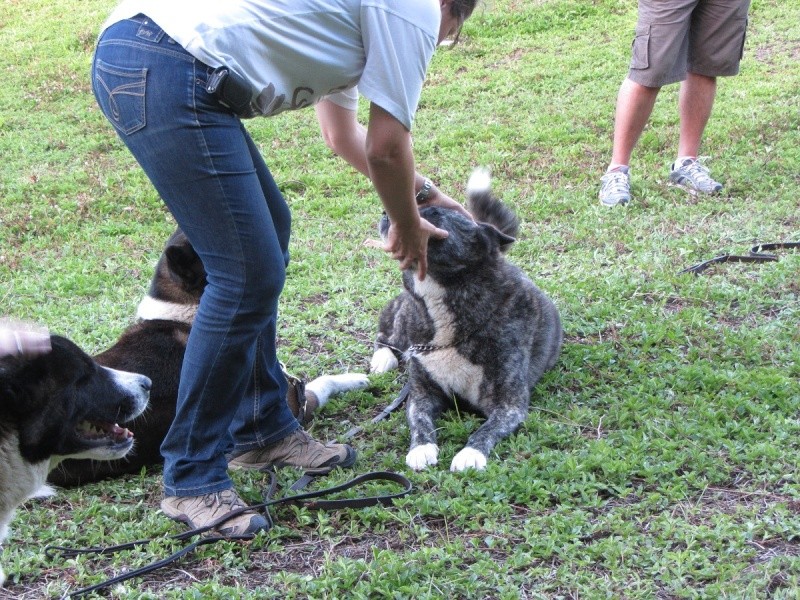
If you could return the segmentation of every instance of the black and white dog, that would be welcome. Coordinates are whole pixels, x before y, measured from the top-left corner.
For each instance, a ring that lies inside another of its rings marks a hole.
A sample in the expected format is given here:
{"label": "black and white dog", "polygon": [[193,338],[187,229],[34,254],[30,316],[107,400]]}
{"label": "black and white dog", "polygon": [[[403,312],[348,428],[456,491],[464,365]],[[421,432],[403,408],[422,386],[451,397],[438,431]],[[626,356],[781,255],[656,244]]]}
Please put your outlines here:
{"label": "black and white dog", "polygon": [[[180,374],[188,336],[206,283],[206,272],[199,257],[183,232],[178,228],[169,238],[159,259],[147,293],[138,306],[136,320],[110,348],[95,357],[100,364],[147,375],[153,383],[149,409],[126,426],[137,432],[136,448],[122,461],[95,463],[68,461],[50,475],[50,482],[65,488],[131,473],[138,473],[145,467],[161,464],[160,446],[174,418]],[[369,379],[362,373],[322,376],[305,384],[291,377],[288,402],[300,422],[307,425],[316,409],[324,405],[333,395],[366,387]]]}
{"label": "black and white dog", "polygon": [[[436,207],[423,208],[420,215],[434,225],[449,232],[447,239],[428,241],[428,276],[420,282],[414,268],[403,271],[404,290],[382,310],[371,367],[372,372],[385,372],[397,367],[400,359],[406,360],[410,387],[406,408],[412,444],[405,460],[410,469],[421,470],[438,462],[435,419],[448,407],[458,403],[485,416],[486,420],[469,438],[466,446],[452,460],[450,470],[459,472],[468,468],[484,469],[493,446],[518,428],[527,417],[531,392],[543,373],[553,367],[560,353],[563,335],[559,313],[554,304],[520,269],[507,261],[503,254],[515,240],[519,225],[515,213],[493,196],[488,171],[476,170],[467,184],[468,207],[475,221],[453,210]],[[378,227],[384,241],[390,225],[385,216]]]}
{"label": "black and white dog", "polygon": [[[16,507],[28,498],[37,495],[47,495],[50,491],[46,486],[47,475],[58,463],[67,458],[80,459],[112,460],[124,457],[133,447],[133,434],[116,423],[129,421],[141,413],[147,404],[152,381],[145,376],[102,367],[72,342],[60,336],[51,335],[51,352],[33,357],[6,356],[0,359],[0,544],[7,537],[8,527]],[[5,577],[0,569],[0,586]]]}

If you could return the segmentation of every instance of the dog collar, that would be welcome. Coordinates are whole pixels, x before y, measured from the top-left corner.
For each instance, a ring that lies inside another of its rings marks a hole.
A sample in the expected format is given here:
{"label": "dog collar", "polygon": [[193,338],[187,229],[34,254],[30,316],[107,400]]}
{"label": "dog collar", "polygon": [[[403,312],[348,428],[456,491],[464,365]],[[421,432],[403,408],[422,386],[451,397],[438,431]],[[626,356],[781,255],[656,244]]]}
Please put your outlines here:
{"label": "dog collar", "polygon": [[447,348],[449,346],[444,346],[429,344],[416,344],[409,347],[407,351],[408,355],[421,354],[425,354],[439,350]]}

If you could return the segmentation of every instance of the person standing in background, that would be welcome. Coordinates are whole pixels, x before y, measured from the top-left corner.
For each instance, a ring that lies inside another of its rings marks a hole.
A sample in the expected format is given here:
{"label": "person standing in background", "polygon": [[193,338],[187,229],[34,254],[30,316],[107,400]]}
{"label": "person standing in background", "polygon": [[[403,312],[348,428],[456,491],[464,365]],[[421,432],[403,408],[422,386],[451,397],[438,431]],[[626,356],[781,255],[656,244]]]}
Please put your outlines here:
{"label": "person standing in background", "polygon": [[605,206],[623,205],[631,201],[630,182],[630,161],[633,150],[651,115],[658,93],[664,85],[680,81],[679,104],[680,134],[676,159],[671,166],[669,181],[693,193],[715,194],[722,189],[722,184],[712,179],[709,170],[699,161],[699,151],[703,134],[710,117],[716,93],[717,77],[738,75],[745,37],[750,0],[639,0],[639,10],[629,72],[620,89],[617,100],[611,162],[601,180],[600,201]]}

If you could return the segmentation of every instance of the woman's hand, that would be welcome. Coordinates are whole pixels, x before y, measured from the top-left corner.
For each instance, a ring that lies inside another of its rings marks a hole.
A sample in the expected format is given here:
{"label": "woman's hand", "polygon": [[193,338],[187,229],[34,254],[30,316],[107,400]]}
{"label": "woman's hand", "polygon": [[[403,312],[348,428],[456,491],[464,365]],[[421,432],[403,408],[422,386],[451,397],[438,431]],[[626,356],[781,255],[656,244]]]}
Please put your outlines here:
{"label": "woman's hand", "polygon": [[431,190],[431,194],[427,200],[418,204],[419,210],[429,206],[438,206],[443,208],[455,210],[465,216],[472,220],[474,220],[473,216],[458,202],[434,186]]}
{"label": "woman's hand", "polygon": [[425,219],[419,219],[419,227],[404,227],[391,223],[383,249],[391,254],[393,258],[399,261],[401,270],[416,268],[417,275],[420,280],[424,280],[427,274],[427,249],[429,238],[443,239],[449,236],[447,231],[437,228]]}
{"label": "woman's hand", "polygon": [[0,319],[0,359],[4,356],[33,356],[46,353],[51,350],[50,335],[47,329],[20,322],[4,319]]}

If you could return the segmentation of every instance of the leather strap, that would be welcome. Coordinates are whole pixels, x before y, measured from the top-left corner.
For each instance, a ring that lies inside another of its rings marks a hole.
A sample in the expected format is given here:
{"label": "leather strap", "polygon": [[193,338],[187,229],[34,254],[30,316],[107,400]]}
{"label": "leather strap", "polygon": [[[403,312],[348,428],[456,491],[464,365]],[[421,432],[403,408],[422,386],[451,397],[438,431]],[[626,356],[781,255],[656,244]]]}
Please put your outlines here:
{"label": "leather strap", "polygon": [[[369,472],[355,477],[345,483],[320,490],[296,494],[278,499],[273,499],[278,485],[275,470],[267,470],[271,480],[263,495],[263,503],[240,508],[232,511],[204,527],[188,530],[166,538],[181,541],[212,531],[230,519],[244,512],[263,509],[268,521],[272,523],[268,507],[288,503],[319,510],[337,510],[349,508],[363,508],[378,505],[389,506],[394,500],[408,495],[413,489],[411,482],[404,475],[387,471]],[[252,539],[254,534],[238,536],[227,536],[211,535],[201,537],[165,558],[91,586],[66,594],[63,598],[78,598],[127,580],[147,574],[173,563],[200,546],[223,540],[241,539],[245,540]],[[107,547],[72,548],[59,546],[50,546],[45,549],[45,555],[52,559],[57,555],[70,558],[83,554],[109,555],[150,543],[154,539],[143,539]],[[401,491],[390,494],[337,499],[325,499],[325,497],[351,489],[362,484],[376,481],[389,482],[401,486]],[[404,403],[408,396],[410,387],[407,381],[396,399],[370,421],[376,423],[386,418]],[[319,476],[306,473],[290,487],[290,491],[298,491],[306,487]],[[357,426],[345,433],[344,438],[350,439],[364,428]],[[294,382],[289,379],[290,386],[301,380]],[[302,381],[298,393],[302,392]]]}
{"label": "leather strap", "polygon": [[[370,420],[370,423],[376,423],[388,417],[397,409],[405,403],[410,391],[410,383],[406,382],[396,399],[376,416]],[[362,431],[364,427],[358,426],[354,426],[344,434],[343,439],[350,439],[358,433]]]}
{"label": "leather strap", "polygon": [[[363,508],[378,505],[389,506],[394,500],[408,495],[413,489],[412,483],[404,476],[395,472],[379,471],[362,474],[342,484],[316,491],[299,494],[277,499],[271,497],[275,490],[275,481],[274,472],[270,472],[271,481],[262,503],[237,509],[228,513],[207,526],[186,531],[166,538],[181,541],[203,534],[216,528],[228,520],[244,512],[262,509],[268,510],[269,506],[292,503],[312,509],[325,510],[337,510],[347,508]],[[91,586],[66,594],[63,598],[78,598],[123,581],[144,575],[171,564],[201,546],[224,540],[240,539],[245,540],[254,538],[253,534],[238,536],[224,536],[214,535],[201,537],[165,558]],[[109,555],[150,543],[154,539],[144,539],[107,547],[77,548],[50,546],[45,549],[46,556],[53,558],[58,555],[68,559],[83,554]],[[362,484],[376,481],[389,482],[401,486],[401,490],[394,493],[352,498],[332,499],[322,499],[327,496],[345,491]]]}
{"label": "leather strap", "polygon": [[781,242],[779,243],[769,243],[759,244],[752,247],[748,255],[724,254],[702,262],[682,270],[678,273],[691,273],[698,275],[714,264],[730,262],[744,262],[753,263],[774,262],[778,261],[778,255],[765,252],[781,249],[791,249],[800,247],[800,242]]}

